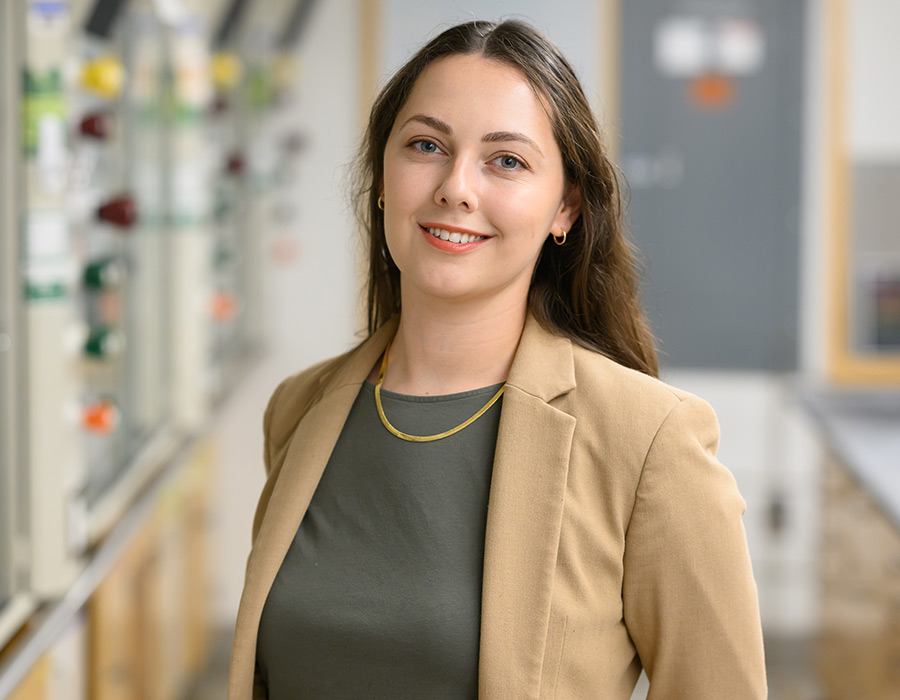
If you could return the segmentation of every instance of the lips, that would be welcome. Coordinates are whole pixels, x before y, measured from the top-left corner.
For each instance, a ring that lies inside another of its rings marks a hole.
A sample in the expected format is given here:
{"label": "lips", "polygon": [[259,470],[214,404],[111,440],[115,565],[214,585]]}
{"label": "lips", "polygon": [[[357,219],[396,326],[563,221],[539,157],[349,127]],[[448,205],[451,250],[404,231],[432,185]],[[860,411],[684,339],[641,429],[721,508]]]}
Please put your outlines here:
{"label": "lips", "polygon": [[442,228],[434,227],[428,227],[425,230],[436,238],[453,243],[459,243],[464,244],[486,239],[486,237],[475,234],[467,233],[463,233]]}
{"label": "lips", "polygon": [[435,248],[444,252],[459,253],[467,252],[481,245],[491,237],[483,236],[470,231],[451,230],[438,226],[431,226],[419,225],[427,242]]}

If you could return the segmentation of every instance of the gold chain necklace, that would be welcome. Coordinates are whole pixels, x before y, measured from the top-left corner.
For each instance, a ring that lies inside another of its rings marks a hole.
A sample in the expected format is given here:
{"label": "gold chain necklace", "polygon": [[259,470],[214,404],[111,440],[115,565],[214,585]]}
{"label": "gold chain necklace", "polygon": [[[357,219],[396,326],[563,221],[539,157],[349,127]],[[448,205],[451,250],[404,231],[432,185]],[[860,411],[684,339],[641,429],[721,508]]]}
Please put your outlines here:
{"label": "gold chain necklace", "polygon": [[375,398],[378,414],[385,428],[395,436],[407,441],[416,442],[432,442],[450,436],[460,431],[478,419],[500,398],[504,391],[505,383],[489,401],[472,416],[457,426],[447,431],[438,434],[427,436],[417,436],[408,434],[398,430],[390,423],[385,414],[382,405],[380,392],[387,364],[389,351],[393,341],[391,340],[386,347],[375,388]]}

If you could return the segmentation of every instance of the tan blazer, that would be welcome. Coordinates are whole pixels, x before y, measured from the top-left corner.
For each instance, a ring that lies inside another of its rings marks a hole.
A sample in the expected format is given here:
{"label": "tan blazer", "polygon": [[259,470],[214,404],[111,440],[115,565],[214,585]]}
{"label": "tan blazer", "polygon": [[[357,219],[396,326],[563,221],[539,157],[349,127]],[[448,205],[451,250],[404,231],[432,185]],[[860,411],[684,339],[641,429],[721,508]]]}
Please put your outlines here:
{"label": "tan blazer", "polygon": [[[479,667],[479,698],[628,699],[642,666],[651,680],[650,699],[732,700],[766,697],[766,680],[757,597],[741,517],[745,506],[731,474],[713,458],[719,437],[716,419],[707,403],[547,332],[529,316],[507,381],[495,454],[486,529]],[[267,696],[254,669],[258,624],[269,589],[296,532],[360,387],[397,327],[390,322],[355,350],[286,379],[274,393],[264,418],[267,479],[259,502],[233,644],[228,699],[239,700]]]}

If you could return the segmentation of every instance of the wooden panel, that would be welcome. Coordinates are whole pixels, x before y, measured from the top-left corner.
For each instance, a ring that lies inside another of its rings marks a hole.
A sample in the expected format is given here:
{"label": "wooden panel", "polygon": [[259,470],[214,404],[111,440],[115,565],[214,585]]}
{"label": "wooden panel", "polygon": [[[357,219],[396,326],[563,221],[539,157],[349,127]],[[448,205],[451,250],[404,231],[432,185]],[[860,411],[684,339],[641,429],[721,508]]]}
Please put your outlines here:
{"label": "wooden panel", "polygon": [[819,647],[819,670],[829,698],[837,700],[900,700],[900,532],[848,472],[833,459],[826,467],[823,482],[823,549],[821,561],[822,598],[822,634]]}
{"label": "wooden panel", "polygon": [[94,700],[141,700],[145,698],[144,683],[148,673],[146,660],[148,640],[147,635],[146,602],[142,596],[141,580],[154,553],[158,527],[156,517],[151,519],[95,592],[89,604],[90,647],[89,696]]}
{"label": "wooden panel", "polygon": [[90,683],[92,700],[172,700],[188,686],[189,677],[203,672],[208,657],[208,576],[207,555],[208,539],[209,479],[215,455],[212,445],[201,442],[191,455],[182,475],[165,487],[147,524],[95,593],[90,603],[91,670]]}
{"label": "wooden panel", "polygon": [[49,662],[46,658],[42,658],[35,665],[24,679],[8,698],[8,700],[48,700],[48,690],[50,670],[50,666]]}
{"label": "wooden panel", "polygon": [[186,480],[184,527],[185,566],[184,575],[184,593],[186,614],[184,619],[185,659],[187,673],[198,674],[204,668],[208,657],[209,643],[209,579],[207,559],[210,540],[209,533],[209,523],[211,479],[215,461],[214,447],[208,443],[197,450]]}

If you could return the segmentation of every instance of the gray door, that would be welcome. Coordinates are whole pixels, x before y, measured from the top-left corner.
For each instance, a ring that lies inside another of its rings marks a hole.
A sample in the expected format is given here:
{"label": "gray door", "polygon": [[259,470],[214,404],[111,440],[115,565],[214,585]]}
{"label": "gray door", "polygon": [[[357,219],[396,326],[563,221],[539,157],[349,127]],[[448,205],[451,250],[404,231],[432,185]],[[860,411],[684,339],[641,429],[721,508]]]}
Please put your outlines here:
{"label": "gray door", "polygon": [[758,0],[714,1],[631,0],[622,3],[621,163],[632,190],[628,222],[645,263],[644,304],[657,338],[663,367],[769,370],[791,369],[796,366],[798,277],[799,182],[802,102],[803,0]]}

